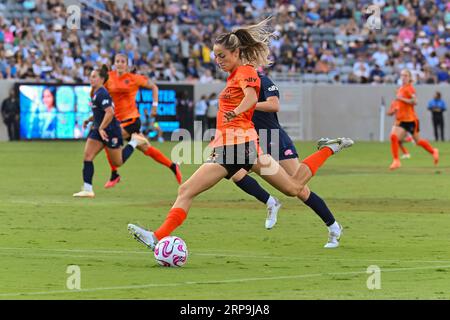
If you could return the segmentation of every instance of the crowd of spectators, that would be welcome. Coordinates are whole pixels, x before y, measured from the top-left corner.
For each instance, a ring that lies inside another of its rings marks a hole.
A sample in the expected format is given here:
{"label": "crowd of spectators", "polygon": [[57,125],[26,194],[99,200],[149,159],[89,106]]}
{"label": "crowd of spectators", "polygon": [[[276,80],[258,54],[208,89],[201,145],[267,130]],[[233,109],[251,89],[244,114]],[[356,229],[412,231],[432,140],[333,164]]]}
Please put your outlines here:
{"label": "crowd of spectators", "polygon": [[[215,36],[236,26],[252,24],[268,16],[273,16],[271,24],[277,37],[271,44],[274,65],[268,71],[275,77],[286,77],[290,79],[315,82],[372,83],[396,83],[401,68],[410,68],[417,83],[438,83],[450,81],[450,2],[443,0],[373,0],[348,1],[326,0],[299,0],[295,1],[251,0],[226,1],[216,0],[151,0],[83,1],[78,27],[74,29],[66,22],[74,16],[68,13],[63,0],[0,0],[0,77],[38,81],[87,82],[89,72],[95,66],[110,62],[116,52],[125,52],[136,71],[157,80],[209,82],[226,77],[215,65],[212,49]],[[371,29],[365,26],[369,15],[365,9],[372,3],[381,6],[381,29]]]}

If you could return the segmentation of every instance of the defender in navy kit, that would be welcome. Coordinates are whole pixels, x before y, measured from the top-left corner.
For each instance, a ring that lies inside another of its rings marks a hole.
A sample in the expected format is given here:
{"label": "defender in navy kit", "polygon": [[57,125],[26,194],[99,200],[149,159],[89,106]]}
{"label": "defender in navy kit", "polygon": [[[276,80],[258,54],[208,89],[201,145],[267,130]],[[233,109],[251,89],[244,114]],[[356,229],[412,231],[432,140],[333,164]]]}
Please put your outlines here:
{"label": "defender in navy kit", "polygon": [[[277,113],[280,109],[279,98],[279,89],[270,78],[263,74],[257,73],[261,80],[261,88],[257,105],[252,120],[258,133],[260,140],[260,145],[264,152],[270,154],[274,159],[278,160],[280,164],[288,174],[294,175],[300,165],[298,154],[294,144],[289,136],[281,126],[278,120]],[[242,170],[235,174],[232,178],[238,187],[267,205],[268,214],[266,218],[265,227],[270,230],[276,224],[278,211],[281,207],[281,203],[260,186],[257,181],[248,175],[246,171]],[[339,246],[339,240],[342,232],[342,228],[336,221],[333,215],[323,200],[306,186],[298,197],[302,201],[316,213],[328,227],[329,235],[325,248],[335,248]]]}
{"label": "defender in navy kit", "polygon": [[[298,154],[294,144],[286,132],[281,126],[278,119],[277,112],[279,109],[279,105],[277,102],[278,110],[274,109],[273,111],[264,111],[258,110],[258,104],[254,114],[252,120],[260,138],[260,146],[261,146],[265,153],[271,154],[278,161],[289,159],[298,159]],[[277,97],[275,101],[279,101],[279,89],[272,81],[272,80],[265,75],[258,73],[261,80],[261,89],[258,102],[260,104],[266,102],[271,97]],[[276,136],[276,134],[271,134],[271,130],[278,130],[279,138],[280,139],[272,141],[272,136]],[[267,145],[265,141],[261,141],[263,135],[267,136]],[[276,153],[271,151],[278,149],[278,158]]]}

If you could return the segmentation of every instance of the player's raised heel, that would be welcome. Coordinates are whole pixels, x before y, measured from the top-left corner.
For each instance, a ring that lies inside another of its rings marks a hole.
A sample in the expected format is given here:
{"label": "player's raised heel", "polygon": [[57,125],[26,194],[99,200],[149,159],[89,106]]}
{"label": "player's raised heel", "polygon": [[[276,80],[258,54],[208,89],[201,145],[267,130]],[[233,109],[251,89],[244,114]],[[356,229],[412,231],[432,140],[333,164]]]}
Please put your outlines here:
{"label": "player's raised heel", "polygon": [[73,194],[73,197],[80,198],[94,198],[95,196],[94,192],[92,191],[87,191],[83,190],[81,191]]}
{"label": "player's raised heel", "polygon": [[107,181],[104,186],[104,188],[110,188],[114,187],[117,183],[119,183],[121,179],[120,176],[117,176],[115,179]]}
{"label": "player's raised heel", "polygon": [[354,143],[353,139],[343,137],[341,138],[332,139],[328,138],[321,138],[317,143],[317,148],[320,150],[325,147],[331,148],[330,149],[334,152],[332,153],[337,153],[342,150],[342,149],[351,147]]}
{"label": "player's raised heel", "polygon": [[136,225],[132,224],[128,224],[128,228],[127,228],[130,234],[132,235],[134,239],[143,244],[147,247],[153,251],[157,243],[153,232],[146,230]]}
{"label": "player's raised heel", "polygon": [[273,205],[267,207],[268,214],[265,222],[265,228],[269,230],[273,228],[277,222],[277,214],[280,208],[281,208],[281,203],[277,200],[279,199],[274,198],[276,201],[277,202]]}

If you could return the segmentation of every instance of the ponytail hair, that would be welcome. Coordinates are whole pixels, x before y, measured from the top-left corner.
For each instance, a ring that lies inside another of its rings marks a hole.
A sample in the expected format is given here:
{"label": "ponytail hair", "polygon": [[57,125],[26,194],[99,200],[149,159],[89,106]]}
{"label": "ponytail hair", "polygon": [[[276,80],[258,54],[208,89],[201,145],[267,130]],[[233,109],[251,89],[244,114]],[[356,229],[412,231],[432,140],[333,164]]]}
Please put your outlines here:
{"label": "ponytail hair", "polygon": [[269,30],[268,23],[271,19],[271,17],[269,17],[257,24],[245,27],[234,28],[231,32],[222,34],[217,37],[215,43],[222,45],[228,50],[233,52],[239,48],[240,52],[240,58],[244,64],[249,64],[255,67],[265,67],[273,63],[269,58],[270,53],[269,44],[271,39],[275,37],[275,34]]}
{"label": "ponytail hair", "polygon": [[109,69],[107,65],[105,64],[104,63],[100,69],[101,70],[97,70],[99,74],[100,77],[104,79],[103,83],[106,83],[108,81],[109,77]]}

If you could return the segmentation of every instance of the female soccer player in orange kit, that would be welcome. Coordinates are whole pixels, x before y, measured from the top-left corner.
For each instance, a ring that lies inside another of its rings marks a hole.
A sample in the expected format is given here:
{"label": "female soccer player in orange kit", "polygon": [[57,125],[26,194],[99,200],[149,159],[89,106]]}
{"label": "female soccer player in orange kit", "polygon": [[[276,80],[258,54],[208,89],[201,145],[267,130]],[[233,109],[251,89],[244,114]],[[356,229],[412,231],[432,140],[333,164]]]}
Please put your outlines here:
{"label": "female soccer player in orange kit", "polygon": [[[145,76],[128,72],[128,60],[126,55],[122,54],[116,54],[114,61],[115,71],[109,71],[109,80],[104,85],[112,97],[115,107],[115,116],[121,124],[123,138],[128,140],[133,133],[140,134],[141,123],[139,111],[136,104],[136,95],[140,87],[150,89],[153,95],[152,116],[156,115],[156,110],[158,103],[158,86]],[[156,148],[152,146],[148,141],[146,145],[137,146],[139,150],[156,161],[171,169],[175,175],[179,184],[181,184],[182,178],[181,172],[178,165],[169,159]],[[108,153],[107,154],[112,171],[110,180],[105,184],[105,188],[111,188],[120,181],[120,176],[117,172],[117,168],[111,162]]]}
{"label": "female soccer player in orange kit", "polygon": [[[413,141],[412,135],[408,132],[403,141],[399,141],[399,147],[403,154],[400,159],[410,159],[411,155],[408,150],[404,145],[404,142],[409,142]],[[397,99],[393,100],[389,109],[386,113],[389,116],[393,116],[397,114],[398,108]],[[399,123],[397,116],[396,118],[391,131],[391,134],[393,134],[395,128]]]}
{"label": "female soccer player in orange kit", "polygon": [[[260,89],[260,80],[254,67],[263,67],[269,64],[269,49],[268,44],[273,34],[266,30],[267,19],[258,24],[247,27],[242,27],[231,32],[220,35],[216,40],[213,48],[216,62],[222,70],[229,73],[226,88],[220,93],[216,137],[212,142],[213,152],[206,162],[184,183],[180,186],[177,198],[163,224],[153,232],[132,224],[128,224],[128,229],[135,239],[144,244],[152,250],[159,240],[171,234],[185,219],[195,197],[212,187],[224,178],[230,178],[241,169],[252,170],[283,193],[289,196],[297,196],[305,191],[305,185],[330,156],[339,151],[352,145],[353,141],[347,138],[329,139],[320,139],[318,145],[319,151],[306,158],[291,177],[270,155],[262,153],[258,143],[258,136],[252,120]],[[337,239],[339,239],[341,228],[339,225],[335,230]]]}
{"label": "female soccer player in orange kit", "polygon": [[438,149],[432,147],[430,143],[426,140],[421,138],[419,134],[419,121],[415,112],[414,107],[417,103],[416,92],[412,84],[412,75],[410,71],[406,69],[401,71],[401,76],[402,86],[398,89],[396,99],[396,116],[397,122],[392,131],[391,136],[391,150],[393,157],[393,161],[390,167],[391,171],[401,167],[401,163],[399,159],[398,151],[399,147],[399,142],[404,140],[405,137],[408,131],[412,136],[417,145],[422,147],[432,155],[434,160],[434,164],[437,165],[439,160],[439,153]]}

